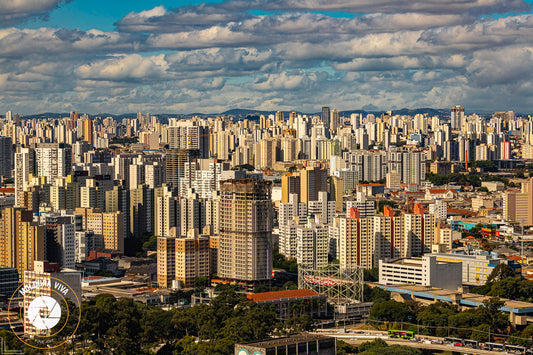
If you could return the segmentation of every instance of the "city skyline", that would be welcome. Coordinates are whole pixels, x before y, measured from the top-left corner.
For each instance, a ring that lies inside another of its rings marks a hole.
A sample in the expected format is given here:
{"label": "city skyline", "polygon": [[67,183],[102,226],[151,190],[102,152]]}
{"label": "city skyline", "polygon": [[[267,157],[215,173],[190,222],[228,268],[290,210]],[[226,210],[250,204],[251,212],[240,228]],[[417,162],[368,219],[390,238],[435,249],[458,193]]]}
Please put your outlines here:
{"label": "city skyline", "polygon": [[420,107],[448,108],[460,103],[469,111],[486,112],[504,110],[523,112],[533,111],[529,98],[533,90],[532,80],[533,17],[531,13],[531,1],[512,0],[409,2],[396,0],[362,1],[288,1],[172,1],[114,2],[75,0],[19,1],[0,5],[0,106],[0,112],[11,111],[25,115],[41,112],[206,112],[221,112],[234,108],[271,111],[290,111],[319,112],[323,104],[340,110],[359,109],[370,111]]}

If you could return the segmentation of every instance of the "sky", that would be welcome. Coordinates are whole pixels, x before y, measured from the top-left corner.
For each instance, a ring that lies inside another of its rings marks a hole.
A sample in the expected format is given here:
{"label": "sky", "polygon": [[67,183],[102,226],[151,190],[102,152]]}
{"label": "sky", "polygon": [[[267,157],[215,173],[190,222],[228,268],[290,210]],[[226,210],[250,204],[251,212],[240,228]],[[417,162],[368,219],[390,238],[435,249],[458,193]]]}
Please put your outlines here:
{"label": "sky", "polygon": [[317,112],[325,105],[342,110],[358,109],[379,110],[428,107],[445,108],[461,103],[468,112],[514,111],[525,113],[533,113],[533,15],[530,0],[217,0],[211,1],[125,0],[0,0],[0,112],[11,111],[24,115],[45,112],[125,113],[138,112],[186,114],[194,112],[217,113],[233,108]]}

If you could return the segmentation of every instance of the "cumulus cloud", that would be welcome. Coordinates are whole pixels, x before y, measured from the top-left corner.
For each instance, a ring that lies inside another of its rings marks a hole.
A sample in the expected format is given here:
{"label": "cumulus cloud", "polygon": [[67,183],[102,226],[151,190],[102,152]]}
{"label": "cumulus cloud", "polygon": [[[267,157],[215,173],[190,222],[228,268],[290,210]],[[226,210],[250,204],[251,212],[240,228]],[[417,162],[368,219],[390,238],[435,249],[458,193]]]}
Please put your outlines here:
{"label": "cumulus cloud", "polygon": [[[145,110],[152,112],[214,112],[236,107],[314,111],[324,104],[346,109],[374,106],[383,109],[423,106],[444,107],[458,103],[485,109],[533,109],[526,95],[533,93],[533,15],[527,14],[531,6],[521,0],[436,0],[416,1],[394,0],[250,0],[228,0],[217,3],[171,8],[160,6],[138,12],[131,12],[118,21],[114,31],[43,28],[38,29],[0,28],[0,106],[27,113],[30,106],[32,112],[66,109],[65,105],[57,102],[69,102],[76,111],[127,112]],[[11,0],[21,14],[44,14],[62,2],[57,0]],[[0,17],[15,13],[1,1]]]}
{"label": "cumulus cloud", "polygon": [[66,3],[72,0],[5,0],[0,2],[0,26],[3,27],[18,23],[32,17],[37,17],[46,18],[49,11],[51,11],[62,3]]}

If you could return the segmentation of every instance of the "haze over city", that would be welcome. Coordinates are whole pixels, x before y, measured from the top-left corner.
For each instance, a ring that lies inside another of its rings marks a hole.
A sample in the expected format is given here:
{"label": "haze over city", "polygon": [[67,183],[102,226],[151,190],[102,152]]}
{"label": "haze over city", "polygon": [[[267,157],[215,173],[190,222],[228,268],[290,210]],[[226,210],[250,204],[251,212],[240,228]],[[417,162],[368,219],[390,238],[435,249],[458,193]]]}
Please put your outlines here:
{"label": "haze over city", "polygon": [[318,112],[321,105],[331,105],[340,110],[356,109],[377,110],[424,107],[443,108],[462,103],[468,111],[489,112],[497,110],[531,111],[533,18],[531,14],[531,1],[514,0],[412,1],[393,0],[361,1],[264,1],[132,1],[74,0],[19,0],[0,3],[0,110],[29,114],[43,112],[107,112],[118,113],[143,111],[184,113],[201,112],[212,113],[234,108]]}

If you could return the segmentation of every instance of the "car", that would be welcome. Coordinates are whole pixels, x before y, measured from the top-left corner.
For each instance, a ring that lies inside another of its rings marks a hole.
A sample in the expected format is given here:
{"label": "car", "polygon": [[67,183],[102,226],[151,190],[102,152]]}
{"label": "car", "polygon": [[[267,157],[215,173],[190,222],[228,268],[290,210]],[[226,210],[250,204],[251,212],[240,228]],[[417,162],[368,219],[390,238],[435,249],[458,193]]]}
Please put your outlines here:
{"label": "car", "polygon": [[461,343],[455,343],[454,346],[461,347],[463,347],[465,345]]}

